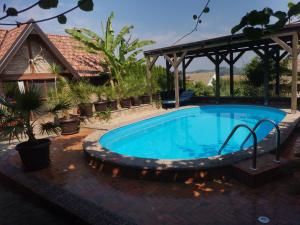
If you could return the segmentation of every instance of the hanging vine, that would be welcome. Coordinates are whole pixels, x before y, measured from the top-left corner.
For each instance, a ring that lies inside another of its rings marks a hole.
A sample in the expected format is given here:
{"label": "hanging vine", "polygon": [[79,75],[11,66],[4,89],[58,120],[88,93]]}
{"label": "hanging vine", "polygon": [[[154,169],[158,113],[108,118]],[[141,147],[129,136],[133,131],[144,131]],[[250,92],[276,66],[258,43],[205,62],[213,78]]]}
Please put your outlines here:
{"label": "hanging vine", "polygon": [[199,26],[202,22],[201,18],[203,15],[204,14],[209,13],[210,10],[209,5],[211,1],[212,0],[207,0],[205,5],[201,12],[197,15],[198,14],[193,15],[193,20],[195,21],[195,25],[193,29],[191,31],[184,35],[172,44],[175,45],[181,41],[182,40],[189,36],[193,33],[197,31]]}
{"label": "hanging vine", "polygon": [[[24,21],[20,21],[16,20],[15,22],[9,22],[11,23],[4,22],[0,23],[0,25],[7,26],[19,26],[24,24],[39,23],[55,19],[57,19],[60,24],[65,24],[67,21],[66,13],[67,14],[77,9],[80,9],[84,11],[92,11],[94,6],[93,1],[94,0],[78,0],[77,5],[54,16],[34,21],[35,20]],[[59,0],[40,0],[22,9],[18,9],[14,7],[9,7],[5,4],[4,3],[2,7],[4,16],[0,17],[0,21],[2,21],[10,17],[16,17],[25,12],[35,7],[39,7],[44,10],[53,9],[53,8],[57,8],[59,4]]]}

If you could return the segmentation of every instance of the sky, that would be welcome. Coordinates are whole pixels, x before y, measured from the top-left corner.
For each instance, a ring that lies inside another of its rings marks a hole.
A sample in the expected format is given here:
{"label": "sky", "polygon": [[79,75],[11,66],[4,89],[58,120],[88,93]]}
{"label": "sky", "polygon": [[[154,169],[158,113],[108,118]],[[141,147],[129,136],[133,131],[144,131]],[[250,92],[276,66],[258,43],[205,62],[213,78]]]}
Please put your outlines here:
{"label": "sky", "polygon": [[[73,27],[84,27],[101,34],[101,21],[105,22],[110,13],[114,11],[116,16],[113,22],[113,26],[117,33],[124,25],[134,25],[133,35],[141,39],[150,39],[156,41],[155,45],[150,46],[144,49],[152,49],[171,45],[182,36],[192,30],[195,24],[192,18],[193,14],[198,14],[206,3],[206,0],[94,0],[94,10],[91,12],[85,12],[77,10],[67,15],[68,20],[66,25],[60,25],[56,20],[38,24],[46,33],[65,34],[63,29]],[[260,10],[266,7],[270,7],[275,10],[287,10],[287,4],[289,0],[211,0],[210,8],[210,12],[202,17],[202,23],[197,31],[180,42],[182,43],[201,40],[230,34],[230,30],[234,25],[238,24],[242,16],[246,13],[254,9]],[[5,21],[13,21],[18,20],[23,21],[32,18],[36,20],[51,16],[70,8],[77,4],[77,0],[60,0],[58,9],[42,10],[38,7],[34,8],[27,12],[22,14],[17,18],[13,18]],[[5,0],[0,2],[6,3],[7,7],[15,7],[18,9],[24,8],[37,0]],[[191,64],[189,70],[204,69],[210,69],[214,66],[205,58]],[[237,65],[242,66],[246,64],[253,55],[249,54],[243,57]],[[157,63],[163,64],[163,59]]]}

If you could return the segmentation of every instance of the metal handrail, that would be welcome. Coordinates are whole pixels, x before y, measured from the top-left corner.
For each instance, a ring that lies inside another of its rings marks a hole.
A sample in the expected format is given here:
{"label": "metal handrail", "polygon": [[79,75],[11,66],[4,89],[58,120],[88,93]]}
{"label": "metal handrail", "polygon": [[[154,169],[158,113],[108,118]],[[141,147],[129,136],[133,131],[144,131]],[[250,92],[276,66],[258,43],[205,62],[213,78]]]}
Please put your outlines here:
{"label": "metal handrail", "polygon": [[257,152],[257,137],[254,131],[247,125],[243,124],[238,124],[240,125],[235,126],[229,135],[226,140],[221,147],[218,152],[218,155],[221,155],[222,152],[225,147],[234,134],[239,128],[243,127],[249,130],[251,135],[253,136],[253,159],[252,168],[250,169],[256,170]]}
{"label": "metal handrail", "polygon": [[[277,133],[276,140],[276,156],[274,161],[278,163],[280,162],[280,149],[279,151],[280,145],[280,131],[279,127],[276,123],[275,121],[265,118],[257,122],[255,126],[253,128],[254,133],[256,130],[262,123],[267,122],[271,123],[275,128]],[[249,134],[241,145],[240,151],[241,149],[242,151],[246,142],[247,142],[251,135],[251,133],[249,133]]]}

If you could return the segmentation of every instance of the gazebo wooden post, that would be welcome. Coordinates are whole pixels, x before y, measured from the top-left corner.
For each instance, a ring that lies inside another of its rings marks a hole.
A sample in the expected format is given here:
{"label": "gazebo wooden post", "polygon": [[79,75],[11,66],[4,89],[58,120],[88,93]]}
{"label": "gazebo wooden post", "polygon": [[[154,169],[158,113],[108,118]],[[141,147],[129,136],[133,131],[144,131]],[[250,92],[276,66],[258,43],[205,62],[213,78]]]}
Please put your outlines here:
{"label": "gazebo wooden post", "polygon": [[186,66],[185,59],[183,59],[182,64],[182,69],[183,83],[183,89],[186,90]]}
{"label": "gazebo wooden post", "polygon": [[299,40],[298,33],[294,33],[293,35],[292,46],[292,94],[291,105],[291,109],[292,113],[296,113],[298,107],[297,106],[297,91],[298,73],[298,57],[299,51],[298,44]]}
{"label": "gazebo wooden post", "polygon": [[[239,53],[235,58],[232,49],[230,49],[228,53],[224,54],[221,55],[221,59],[220,63],[221,63],[223,59],[229,66],[230,68],[230,74],[229,72],[230,78],[230,96],[233,97],[234,97],[234,64],[241,58],[244,53],[244,51],[239,52]],[[227,56],[229,54],[229,58],[228,60]],[[213,62],[212,58],[211,61]]]}
{"label": "gazebo wooden post", "polygon": [[220,59],[220,57],[218,53],[216,53],[215,62],[215,67],[216,83],[216,88],[215,92],[217,101],[217,103],[220,103],[220,62],[221,64]]}
{"label": "gazebo wooden post", "polygon": [[275,80],[275,92],[276,96],[280,97],[280,50],[278,50],[280,49],[276,50],[275,57],[275,77],[276,75]]}
{"label": "gazebo wooden post", "polygon": [[174,69],[174,77],[175,101],[175,107],[178,108],[180,107],[179,96],[179,70],[178,68],[180,64],[183,60],[187,52],[183,52],[179,59],[176,53],[173,53],[173,59],[171,59],[166,53],[164,56],[173,67]]}
{"label": "gazebo wooden post", "polygon": [[299,39],[297,31],[292,34],[292,47],[291,47],[286,43],[278,37],[276,35],[270,38],[285,50],[292,56],[292,85],[291,108],[291,112],[295,114],[298,108],[297,105],[297,92],[298,64],[298,57],[300,50],[299,46],[298,48]]}
{"label": "gazebo wooden post", "polygon": [[[179,71],[178,66],[174,65],[174,81],[175,97],[175,107],[178,108],[180,107],[179,96],[180,95],[179,90],[180,90],[179,83]],[[175,53],[173,57],[175,63],[176,61],[177,63],[177,56]]]}
{"label": "gazebo wooden post", "polygon": [[158,58],[158,56],[155,56],[152,60],[150,56],[145,56],[146,60],[147,76],[146,75],[148,89],[148,93],[150,96],[150,102],[152,102],[152,75],[151,71],[154,65]]}
{"label": "gazebo wooden post", "polygon": [[268,44],[265,44],[264,49],[263,63],[264,65],[264,105],[269,105],[269,81],[270,71],[269,66],[270,66],[269,62],[270,58],[269,53],[269,48]]}
{"label": "gazebo wooden post", "polygon": [[230,51],[230,56],[228,57],[230,57],[229,61],[230,71],[230,95],[233,99],[234,95],[234,62],[233,53],[234,52]]}
{"label": "gazebo wooden post", "polygon": [[166,74],[167,78],[166,76],[167,80],[167,91],[169,92],[171,90],[170,83],[170,62],[169,64],[168,60],[166,60]]}

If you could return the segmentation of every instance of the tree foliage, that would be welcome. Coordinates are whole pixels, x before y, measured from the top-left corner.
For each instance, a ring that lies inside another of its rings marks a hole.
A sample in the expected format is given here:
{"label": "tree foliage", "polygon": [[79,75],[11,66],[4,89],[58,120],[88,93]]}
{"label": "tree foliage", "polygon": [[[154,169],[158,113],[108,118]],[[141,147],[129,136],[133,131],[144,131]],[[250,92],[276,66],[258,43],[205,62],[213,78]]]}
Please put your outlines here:
{"label": "tree foliage", "polygon": [[296,3],[289,2],[288,7],[288,12],[280,11],[275,11],[271,8],[267,7],[259,11],[253,10],[249,12],[244,16],[242,18],[239,24],[233,27],[231,31],[233,35],[234,34],[241,30],[245,35],[248,38],[252,40],[260,39],[265,33],[272,34],[277,32],[285,26],[287,22],[292,21],[293,18],[297,17],[300,13],[300,2]]}
{"label": "tree foliage", "polygon": [[[263,61],[258,57],[254,57],[251,61],[250,63],[245,66],[244,73],[246,76],[249,83],[256,87],[258,87],[262,85],[264,81],[265,65]],[[275,79],[276,73],[276,68],[274,60],[270,60],[267,66],[269,70],[269,81],[273,81]],[[279,71],[281,75],[289,72],[287,64],[288,64],[288,60],[284,60],[284,61],[280,63]]]}

